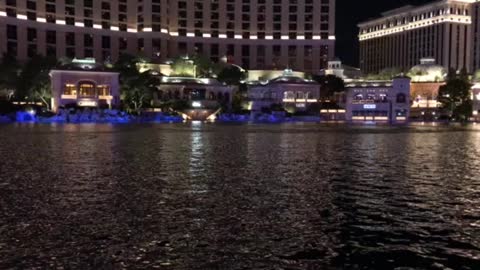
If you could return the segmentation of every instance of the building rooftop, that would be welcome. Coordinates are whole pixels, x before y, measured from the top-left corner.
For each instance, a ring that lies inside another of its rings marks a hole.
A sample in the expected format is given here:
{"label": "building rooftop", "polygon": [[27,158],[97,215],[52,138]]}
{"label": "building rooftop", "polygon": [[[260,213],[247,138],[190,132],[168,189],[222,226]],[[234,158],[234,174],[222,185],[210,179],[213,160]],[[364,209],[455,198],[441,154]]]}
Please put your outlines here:
{"label": "building rooftop", "polygon": [[94,58],[90,58],[80,59],[74,58],[70,63],[66,63],[54,69],[55,70],[73,71],[104,72],[114,72],[114,70],[113,70],[102,63],[97,63],[95,59]]}
{"label": "building rooftop", "polygon": [[299,76],[298,75],[297,73],[290,69],[285,69],[282,74],[282,75],[272,79],[263,81],[250,81],[249,84],[257,84],[267,86],[267,85],[278,84],[317,84],[315,81],[306,79]]}
{"label": "building rooftop", "polygon": [[165,76],[161,77],[161,84],[164,85],[168,84],[173,85],[193,85],[212,86],[225,86],[224,84],[213,78],[205,78],[183,77],[174,77],[176,76],[170,77]]}
{"label": "building rooftop", "polygon": [[436,64],[435,59],[431,58],[422,58],[419,65],[413,66],[407,74],[412,78],[412,82],[443,82],[447,74],[447,70],[442,66]]}

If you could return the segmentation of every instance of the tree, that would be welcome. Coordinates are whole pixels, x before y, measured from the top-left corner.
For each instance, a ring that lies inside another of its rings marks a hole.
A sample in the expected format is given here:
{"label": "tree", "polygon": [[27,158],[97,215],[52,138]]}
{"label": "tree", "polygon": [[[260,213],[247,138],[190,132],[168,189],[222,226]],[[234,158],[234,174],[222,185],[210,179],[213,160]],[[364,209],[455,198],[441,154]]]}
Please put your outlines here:
{"label": "tree", "polygon": [[329,98],[333,96],[335,92],[344,92],[345,90],[345,85],[343,79],[333,75],[327,75],[323,76],[313,76],[313,79],[321,85],[320,93],[323,98]]}
{"label": "tree", "polygon": [[122,55],[113,68],[118,72],[119,72],[120,86],[123,101],[126,108],[127,112],[137,114],[137,115],[141,113],[142,109],[150,104],[156,87],[159,83],[158,78],[152,75],[149,70],[142,73],[137,69],[137,65],[138,59],[130,55]]}
{"label": "tree", "polygon": [[246,72],[237,66],[229,65],[222,69],[218,74],[217,79],[220,81],[229,85],[240,85],[242,81],[246,78]]}
{"label": "tree", "polygon": [[190,59],[186,57],[179,57],[174,60],[171,66],[172,68],[172,72],[171,76],[186,77],[197,77],[197,68],[195,63],[194,60]]}
{"label": "tree", "polygon": [[196,77],[203,78],[209,78],[213,77],[220,72],[221,68],[221,66],[211,61],[210,58],[200,55],[195,55],[192,59],[195,65],[196,70]]}
{"label": "tree", "polygon": [[20,67],[15,58],[10,54],[4,54],[2,59],[2,63],[0,65],[0,95],[6,96],[7,100],[11,99],[15,92],[17,85]]}
{"label": "tree", "polygon": [[52,94],[50,77],[42,72],[43,73],[39,73],[35,80],[37,83],[34,84],[30,90],[31,98],[35,101],[39,100],[44,104],[48,111],[52,110],[51,109],[51,105],[50,101],[52,97]]}
{"label": "tree", "polygon": [[51,85],[49,73],[58,63],[56,59],[51,57],[45,57],[40,55],[36,55],[29,60],[23,67],[17,82],[17,90],[14,97],[19,100],[40,101],[45,105],[48,110],[50,109],[50,99],[52,95],[51,90]]}
{"label": "tree", "polygon": [[443,109],[448,112],[449,116],[452,120],[467,121],[472,114],[471,88],[466,71],[462,71],[459,75],[450,72],[445,85],[441,86],[439,90],[438,100],[442,105]]}

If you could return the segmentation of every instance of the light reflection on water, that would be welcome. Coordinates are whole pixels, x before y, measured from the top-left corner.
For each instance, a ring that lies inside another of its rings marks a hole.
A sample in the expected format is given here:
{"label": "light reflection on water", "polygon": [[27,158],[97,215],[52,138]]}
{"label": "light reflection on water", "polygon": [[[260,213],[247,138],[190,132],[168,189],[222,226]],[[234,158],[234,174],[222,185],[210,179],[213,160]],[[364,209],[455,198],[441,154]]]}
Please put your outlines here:
{"label": "light reflection on water", "polygon": [[42,268],[107,269],[164,267],[174,269],[305,269],[331,268],[390,269],[397,267],[471,269],[480,269],[480,130],[477,125],[465,128],[423,125],[408,128],[386,127],[353,127],[318,125],[216,125],[199,123],[167,125],[0,125],[0,173],[0,268]]}

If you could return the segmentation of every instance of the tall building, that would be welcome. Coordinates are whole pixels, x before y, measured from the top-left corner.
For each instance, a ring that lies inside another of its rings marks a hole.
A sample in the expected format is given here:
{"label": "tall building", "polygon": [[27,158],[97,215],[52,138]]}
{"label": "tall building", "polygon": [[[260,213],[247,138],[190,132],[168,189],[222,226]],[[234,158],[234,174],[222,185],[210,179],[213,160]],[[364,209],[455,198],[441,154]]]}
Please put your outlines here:
{"label": "tall building", "polygon": [[480,67],[480,34],[479,5],[478,0],[439,0],[425,5],[417,6],[407,6],[383,13],[380,18],[364,22],[359,24],[360,58],[360,68],[366,73],[376,73],[386,68],[396,68],[407,71],[423,58],[435,58],[437,63],[446,68],[453,68],[457,70],[465,68],[470,72]]}
{"label": "tall building", "polygon": [[201,54],[215,61],[226,60],[248,69],[287,68],[315,72],[327,66],[327,62],[333,58],[335,38],[335,0],[142,0],[0,0],[0,52],[16,55],[18,59],[25,60],[36,54],[83,58],[94,57],[99,61],[109,58],[116,60],[121,53],[140,54],[158,61],[163,61],[176,56]]}

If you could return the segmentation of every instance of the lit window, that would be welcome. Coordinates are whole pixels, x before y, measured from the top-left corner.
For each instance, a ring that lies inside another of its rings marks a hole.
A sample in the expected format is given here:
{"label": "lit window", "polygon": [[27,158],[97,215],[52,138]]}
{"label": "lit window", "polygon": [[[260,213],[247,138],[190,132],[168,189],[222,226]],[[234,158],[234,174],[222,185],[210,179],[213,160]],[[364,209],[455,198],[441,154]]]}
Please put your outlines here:
{"label": "lit window", "polygon": [[73,84],[65,84],[63,92],[64,95],[77,95],[77,90],[75,85]]}

